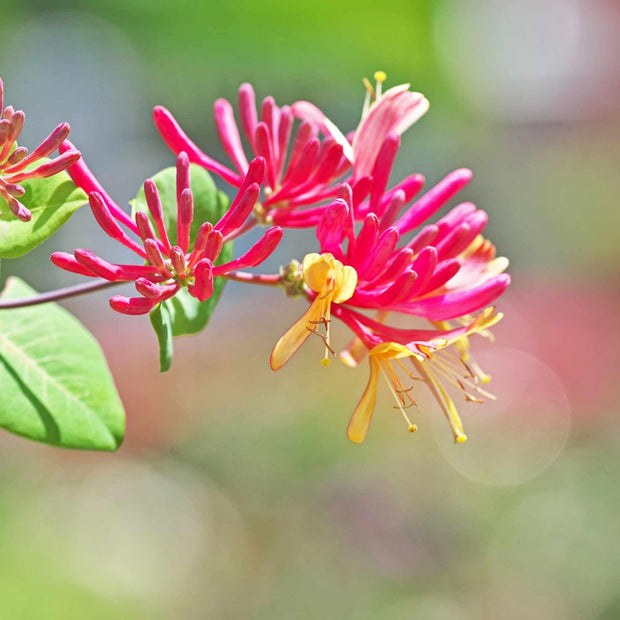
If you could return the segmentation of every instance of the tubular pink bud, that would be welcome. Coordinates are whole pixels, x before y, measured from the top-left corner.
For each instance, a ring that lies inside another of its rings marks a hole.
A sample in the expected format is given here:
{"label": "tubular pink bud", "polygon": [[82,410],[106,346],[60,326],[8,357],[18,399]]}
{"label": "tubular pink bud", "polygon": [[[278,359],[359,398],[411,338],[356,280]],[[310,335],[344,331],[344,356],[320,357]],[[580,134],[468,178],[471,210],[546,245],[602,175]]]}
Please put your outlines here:
{"label": "tubular pink bud", "polygon": [[293,122],[293,116],[289,106],[283,106],[281,110],[280,121],[278,129],[278,135],[277,139],[278,147],[277,178],[280,179],[284,166],[286,160],[287,150],[291,135]]}
{"label": "tubular pink bud", "polygon": [[175,293],[179,288],[178,283],[174,282],[167,285],[159,285],[144,277],[136,279],[135,284],[136,290],[142,295],[148,298],[153,299],[160,300],[168,297]]}
{"label": "tubular pink bud", "polygon": [[444,285],[447,282],[460,270],[461,262],[457,259],[451,258],[438,263],[428,284],[417,294],[421,296],[428,294]]}
{"label": "tubular pink bud", "polygon": [[307,144],[311,139],[316,137],[316,128],[312,123],[306,122],[302,122],[298,129],[294,144],[292,149],[288,168],[283,180],[283,184],[287,183],[291,174],[303,152]]}
{"label": "tubular pink bud", "polygon": [[360,232],[357,238],[356,246],[350,257],[350,263],[353,267],[357,267],[364,261],[376,241],[379,227],[379,220],[375,214],[368,214],[365,219]]}
{"label": "tubular pink bud", "polygon": [[316,171],[313,175],[311,179],[308,180],[307,184],[310,188],[314,184],[323,184],[329,181],[333,177],[342,157],[343,149],[342,145],[335,143],[327,150],[323,159],[319,164]]}
{"label": "tubular pink bud", "polygon": [[393,224],[397,218],[400,211],[405,203],[405,192],[402,190],[397,190],[393,194],[383,210],[380,221],[380,230],[384,230]]}
{"label": "tubular pink bud", "polygon": [[140,255],[140,256],[145,257],[144,249],[139,245],[124,232],[113,217],[108,206],[101,195],[96,192],[92,192],[89,196],[89,203],[94,216],[101,227],[110,237],[120,242]]}
{"label": "tubular pink bud", "polygon": [[178,243],[184,254],[188,251],[190,239],[190,231],[194,213],[194,204],[192,190],[188,188],[183,190],[178,205],[177,230]]}
{"label": "tubular pink bud", "polygon": [[56,266],[67,271],[81,275],[91,277],[97,277],[97,274],[87,269],[75,259],[74,255],[64,252],[54,252],[50,257],[51,262]]}
{"label": "tubular pink bud", "polygon": [[267,182],[270,188],[275,188],[276,184],[275,171],[275,160],[271,141],[267,124],[261,121],[257,125],[255,130],[254,141],[256,152],[257,154],[265,159],[267,174]]}
{"label": "tubular pink bud", "polygon": [[159,236],[163,244],[163,247],[166,252],[170,252],[170,243],[165,225],[161,201],[158,189],[155,183],[152,179],[147,179],[144,183],[144,187],[146,202],[156,227]]}
{"label": "tubular pink bud", "polygon": [[442,207],[459,191],[471,180],[472,174],[470,170],[464,169],[459,169],[452,172],[414,203],[396,223],[395,226],[402,235],[417,227]]}
{"label": "tubular pink bud", "polygon": [[21,162],[27,157],[28,153],[27,148],[23,147],[17,147],[9,157],[6,162],[8,167],[5,167],[3,171],[5,175],[6,174],[10,174],[15,171],[22,168],[15,165]]}
{"label": "tubular pink bud", "polygon": [[89,251],[84,249],[75,249],[74,254],[75,258],[80,265],[98,276],[110,281],[118,281],[123,279],[121,276],[121,270],[115,265],[108,262]]}
{"label": "tubular pink bud", "polygon": [[380,234],[373,248],[368,254],[367,258],[360,266],[360,271],[364,273],[364,280],[371,280],[376,277],[385,266],[387,261],[394,251],[401,237],[394,228],[388,228]]}
{"label": "tubular pink bud", "polygon": [[155,233],[153,229],[149,218],[146,213],[139,211],[135,213],[135,220],[137,225],[140,238],[144,241],[147,239],[155,239]]}
{"label": "tubular pink bud", "polygon": [[435,246],[438,253],[438,257],[440,261],[457,255],[467,247],[475,235],[471,235],[471,229],[467,223],[463,223],[453,229],[440,241]]}
{"label": "tubular pink bud", "polygon": [[421,229],[417,236],[412,239],[405,247],[410,248],[413,252],[415,254],[419,253],[422,249],[429,245],[436,238],[439,229],[437,225],[431,224],[433,225],[428,225]]}
{"label": "tubular pink bud", "polygon": [[5,186],[6,192],[12,196],[16,198],[22,197],[25,193],[25,189],[20,185],[10,183]]}
{"label": "tubular pink bud", "polygon": [[183,152],[178,154],[176,165],[176,193],[177,205],[180,201],[183,190],[190,188],[190,162],[187,153]]}
{"label": "tubular pink bud", "polygon": [[356,208],[368,195],[371,190],[372,186],[372,177],[366,176],[355,181],[352,187],[353,197],[353,207]]}
{"label": "tubular pink bud", "polygon": [[451,292],[435,296],[430,296],[414,302],[399,305],[395,310],[411,313],[426,318],[430,318],[435,321],[447,320],[474,312],[490,304],[503,293],[510,283],[510,276],[506,274],[501,274],[487,280],[479,286],[463,291]]}
{"label": "tubular pink bud", "polygon": [[214,286],[213,273],[213,266],[210,260],[206,259],[202,259],[197,264],[194,270],[195,281],[194,284],[189,286],[188,289],[191,294],[200,301],[205,302],[213,293]]}
{"label": "tubular pink bud", "polygon": [[21,221],[26,222],[31,220],[32,216],[31,212],[19,201],[17,199],[5,192],[1,192],[9,208],[14,215]]}
{"label": "tubular pink bud", "polygon": [[279,227],[273,227],[268,229],[261,239],[255,243],[249,251],[237,259],[226,264],[213,267],[213,276],[219,276],[231,271],[256,266],[268,258],[278,245],[283,235],[283,230]]}
{"label": "tubular pink bud", "polygon": [[430,246],[426,246],[419,254],[413,263],[412,268],[417,274],[418,278],[415,286],[411,293],[412,296],[417,295],[426,287],[432,276],[438,261],[437,258],[437,253],[434,247]]}
{"label": "tubular pink bud", "polygon": [[148,313],[161,301],[157,299],[151,299],[143,297],[135,298],[131,298],[120,295],[116,295],[110,298],[109,302],[112,309],[120,313],[128,315],[139,315]]}
{"label": "tubular pink bud", "polygon": [[322,251],[331,253],[338,258],[342,251],[340,245],[344,237],[344,233],[349,217],[349,208],[344,200],[338,199],[325,209],[317,227],[316,236],[320,244]]}
{"label": "tubular pink bud", "polygon": [[255,95],[253,88],[249,83],[243,83],[239,89],[239,113],[244,132],[253,149],[254,149],[254,139],[255,129],[258,121],[256,108]]}
{"label": "tubular pink bud", "polygon": [[252,184],[247,189],[234,207],[232,206],[224,217],[215,225],[215,229],[220,231],[225,238],[228,234],[242,226],[252,211],[259,195],[260,189],[257,184]]}
{"label": "tubular pink bud", "polygon": [[45,178],[53,176],[75,164],[81,157],[80,151],[68,151],[55,159],[45,163],[30,171],[24,171],[14,174],[12,180],[16,183],[28,178]]}
{"label": "tubular pink bud", "polygon": [[221,252],[223,245],[223,237],[219,230],[212,230],[208,236],[207,241],[204,252],[204,256],[212,261],[215,261]]}
{"label": "tubular pink bud", "polygon": [[408,267],[413,263],[413,252],[407,248],[401,248],[393,257],[387,265],[384,271],[377,276],[370,283],[371,286],[377,286],[394,280]]}
{"label": "tubular pink bud", "polygon": [[377,156],[372,172],[373,182],[370,197],[370,211],[382,216],[381,199],[385,191],[397,152],[400,146],[400,136],[396,133],[389,133],[381,147]]}
{"label": "tubular pink bud", "polygon": [[161,273],[172,278],[172,274],[168,268],[157,244],[154,239],[148,239],[144,241],[144,247],[147,260]]}
{"label": "tubular pink bud", "polygon": [[379,305],[383,307],[389,307],[404,302],[409,296],[418,276],[414,271],[405,271],[398,277],[388,289],[378,296],[377,300]]}
{"label": "tubular pink bud", "polygon": [[177,246],[173,246],[170,251],[170,257],[172,266],[180,278],[183,279],[187,276],[186,271],[185,256],[184,252],[181,247]]}
{"label": "tubular pink bud", "polygon": [[225,152],[234,163],[240,173],[245,174],[248,168],[248,162],[244,152],[231,104],[226,99],[217,99],[214,105],[214,112],[215,120],[219,137]]}
{"label": "tubular pink bud", "polygon": [[67,122],[59,124],[46,139],[33,151],[28,156],[17,161],[12,162],[10,157],[8,164],[15,164],[9,169],[5,169],[5,172],[10,174],[24,169],[25,167],[41,158],[46,157],[53,153],[68,136],[70,132],[70,126]]}
{"label": "tubular pink bud", "polygon": [[320,146],[318,139],[312,138],[306,142],[296,162],[289,165],[289,173],[285,179],[279,192],[275,192],[278,194],[289,188],[294,187],[299,183],[305,180],[310,174],[315,164]]}
{"label": "tubular pink bud", "polygon": [[208,238],[213,228],[212,224],[210,222],[206,222],[201,225],[197,234],[193,249],[188,261],[188,270],[191,270],[204,253],[207,246]]}

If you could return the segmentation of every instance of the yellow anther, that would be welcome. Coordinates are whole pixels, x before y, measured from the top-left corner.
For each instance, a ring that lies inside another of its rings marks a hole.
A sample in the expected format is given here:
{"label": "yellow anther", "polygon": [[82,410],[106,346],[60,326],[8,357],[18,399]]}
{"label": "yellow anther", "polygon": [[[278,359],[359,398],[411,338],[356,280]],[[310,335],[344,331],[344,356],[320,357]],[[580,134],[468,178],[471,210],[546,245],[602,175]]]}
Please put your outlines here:
{"label": "yellow anther", "polygon": [[326,357],[321,360],[321,365],[326,367],[331,365],[331,360]]}
{"label": "yellow anther", "polygon": [[409,432],[414,433],[418,430],[418,427],[414,424],[410,424],[410,425],[408,428]]}
{"label": "yellow anther", "polygon": [[378,82],[382,82],[386,80],[387,76],[385,72],[381,71],[376,71],[373,76],[376,81]]}
{"label": "yellow anther", "polygon": [[463,443],[467,441],[467,435],[463,434],[456,436],[456,443]]}

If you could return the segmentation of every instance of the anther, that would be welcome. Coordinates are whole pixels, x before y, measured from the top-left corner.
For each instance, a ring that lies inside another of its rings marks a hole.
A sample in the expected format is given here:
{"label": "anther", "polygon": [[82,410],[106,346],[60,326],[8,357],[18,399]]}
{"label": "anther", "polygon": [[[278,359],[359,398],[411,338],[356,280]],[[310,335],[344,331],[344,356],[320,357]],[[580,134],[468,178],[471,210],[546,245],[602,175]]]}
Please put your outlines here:
{"label": "anther", "polygon": [[467,435],[463,434],[458,434],[455,439],[456,443],[463,443],[467,441]]}
{"label": "anther", "polygon": [[386,80],[387,76],[385,72],[383,71],[376,71],[373,76],[376,81],[378,82],[382,82]]}
{"label": "anther", "polygon": [[331,362],[332,361],[328,358],[326,357],[321,360],[321,365],[325,367],[330,366]]}
{"label": "anther", "polygon": [[413,424],[410,424],[408,428],[408,431],[412,433],[415,433],[418,429],[417,425]]}

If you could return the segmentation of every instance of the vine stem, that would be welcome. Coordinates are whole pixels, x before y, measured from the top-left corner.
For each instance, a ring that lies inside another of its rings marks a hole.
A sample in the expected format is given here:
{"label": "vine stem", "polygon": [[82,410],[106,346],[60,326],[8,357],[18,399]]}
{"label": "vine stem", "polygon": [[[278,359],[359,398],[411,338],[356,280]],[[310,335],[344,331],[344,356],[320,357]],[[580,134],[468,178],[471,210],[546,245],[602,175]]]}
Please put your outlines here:
{"label": "vine stem", "polygon": [[280,275],[276,274],[265,275],[248,273],[249,272],[235,271],[223,275],[222,277],[235,281],[251,284],[254,284],[274,287],[281,286],[281,282]]}
{"label": "vine stem", "polygon": [[[14,309],[53,302],[94,292],[115,286],[129,283],[126,281],[112,282],[98,278],[96,280],[73,286],[57,289],[25,298],[9,299],[0,299],[0,310]],[[249,284],[253,284],[276,287],[280,285],[280,276],[276,274],[270,275],[264,275],[256,274],[240,271],[235,271],[221,276],[228,279]]]}

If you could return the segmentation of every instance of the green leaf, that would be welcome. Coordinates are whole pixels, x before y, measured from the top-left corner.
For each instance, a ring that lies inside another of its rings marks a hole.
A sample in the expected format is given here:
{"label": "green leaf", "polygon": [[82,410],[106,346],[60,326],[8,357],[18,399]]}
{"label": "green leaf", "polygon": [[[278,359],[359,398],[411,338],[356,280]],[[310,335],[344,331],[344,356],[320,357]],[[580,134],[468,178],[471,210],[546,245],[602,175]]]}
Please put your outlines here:
{"label": "green leaf", "polygon": [[[56,304],[46,304],[0,311],[0,427],[27,438],[60,447],[93,450],[115,450],[120,446],[125,432],[125,414],[101,349],[92,335],[69,313]],[[5,300],[32,296],[36,293],[22,280],[10,277],[0,297]]]}
{"label": "green leaf", "polygon": [[32,219],[28,222],[19,221],[10,211],[4,199],[0,197],[0,257],[9,258],[16,258],[25,254],[46,240],[62,227],[78,208],[88,203],[87,194],[75,185],[65,171],[48,178],[25,180],[19,184],[26,190],[24,196],[19,199],[32,213]]}
{"label": "green leaf", "polygon": [[[214,291],[212,296],[204,302],[199,301],[190,295],[186,289],[182,289],[172,298],[164,302],[151,312],[151,322],[158,338],[160,349],[160,370],[163,372],[169,369],[172,361],[172,337],[199,333],[205,328],[220,298],[226,282],[225,278],[217,277],[214,282]],[[230,202],[226,194],[218,190],[208,172],[202,167],[190,164],[191,186],[194,197],[194,218],[190,232],[190,247],[192,247],[200,226],[205,222],[217,223],[229,208]],[[172,245],[177,243],[176,167],[168,167],[152,177],[157,187],[160,195],[166,228]],[[131,201],[133,215],[137,211],[149,212],[143,188],[141,188],[136,198]],[[216,264],[221,264],[231,261],[233,257],[233,242],[224,245]]]}

